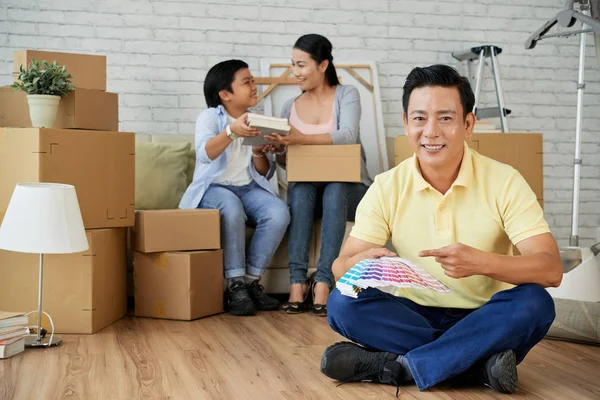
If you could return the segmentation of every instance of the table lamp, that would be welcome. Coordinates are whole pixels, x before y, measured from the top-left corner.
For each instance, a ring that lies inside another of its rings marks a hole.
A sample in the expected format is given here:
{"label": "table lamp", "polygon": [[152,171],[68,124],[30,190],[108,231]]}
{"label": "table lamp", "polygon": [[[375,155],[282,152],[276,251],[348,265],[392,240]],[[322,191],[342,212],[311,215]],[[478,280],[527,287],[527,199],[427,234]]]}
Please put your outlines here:
{"label": "table lamp", "polygon": [[43,262],[43,254],[61,254],[82,252],[89,248],[76,193],[74,186],[64,184],[48,183],[18,183],[13,193],[0,228],[0,249],[17,252],[39,254],[39,270],[37,324],[37,337],[27,337],[25,347],[45,347],[59,344],[61,339],[54,337],[54,327],[50,339],[41,337]]}

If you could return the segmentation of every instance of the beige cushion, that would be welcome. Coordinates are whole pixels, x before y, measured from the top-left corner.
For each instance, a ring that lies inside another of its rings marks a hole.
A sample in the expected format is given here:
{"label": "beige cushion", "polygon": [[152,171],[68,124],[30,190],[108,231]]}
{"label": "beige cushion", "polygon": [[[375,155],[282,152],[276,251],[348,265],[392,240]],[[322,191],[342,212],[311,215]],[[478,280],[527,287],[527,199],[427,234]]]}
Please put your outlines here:
{"label": "beige cushion", "polygon": [[190,161],[190,143],[138,143],[136,144],[135,181],[135,208],[140,210],[147,209],[172,209],[177,208],[180,200],[188,185],[188,178],[187,173]]}
{"label": "beige cushion", "polygon": [[588,302],[572,300],[568,299],[554,298],[556,313],[556,317],[547,334],[547,337],[553,339],[559,339],[581,343],[596,344],[600,344],[600,303]]}

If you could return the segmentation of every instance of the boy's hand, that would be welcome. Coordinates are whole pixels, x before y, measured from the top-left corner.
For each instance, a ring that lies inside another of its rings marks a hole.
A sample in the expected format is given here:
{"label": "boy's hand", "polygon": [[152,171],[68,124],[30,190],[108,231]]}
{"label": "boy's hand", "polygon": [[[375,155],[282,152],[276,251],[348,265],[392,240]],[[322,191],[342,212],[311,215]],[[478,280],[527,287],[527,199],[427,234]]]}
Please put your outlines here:
{"label": "boy's hand", "polygon": [[241,137],[252,137],[260,135],[260,131],[247,125],[247,119],[248,113],[244,113],[244,114],[234,121],[230,126],[231,131],[237,135]]}
{"label": "boy's hand", "polygon": [[269,152],[274,152],[276,146],[269,144],[266,145],[252,146],[252,150],[253,154],[257,156],[262,155]]}

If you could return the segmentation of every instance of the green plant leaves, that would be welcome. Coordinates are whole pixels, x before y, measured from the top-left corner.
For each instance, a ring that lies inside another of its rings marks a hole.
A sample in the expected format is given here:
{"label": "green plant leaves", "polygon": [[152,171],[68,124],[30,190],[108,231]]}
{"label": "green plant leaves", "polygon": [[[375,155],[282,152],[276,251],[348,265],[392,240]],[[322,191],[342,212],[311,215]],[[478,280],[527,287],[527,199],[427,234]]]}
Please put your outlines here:
{"label": "green plant leaves", "polygon": [[73,77],[68,72],[66,66],[62,66],[55,61],[49,63],[44,60],[40,61],[32,59],[30,66],[26,69],[22,64],[19,69],[17,79],[11,86],[16,89],[31,94],[55,95],[63,97],[76,88],[69,79]]}

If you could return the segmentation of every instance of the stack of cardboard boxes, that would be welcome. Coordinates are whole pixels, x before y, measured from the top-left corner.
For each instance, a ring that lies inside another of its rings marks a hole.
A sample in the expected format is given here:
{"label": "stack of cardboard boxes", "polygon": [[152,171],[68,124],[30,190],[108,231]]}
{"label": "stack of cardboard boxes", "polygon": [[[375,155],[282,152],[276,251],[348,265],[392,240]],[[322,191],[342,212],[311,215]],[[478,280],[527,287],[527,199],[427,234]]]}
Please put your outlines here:
{"label": "stack of cardboard boxes", "polygon": [[130,245],[134,253],[135,316],[147,317],[183,320],[191,320],[223,312],[223,251],[221,251],[219,210],[157,210],[135,211],[135,225],[131,230]]}
{"label": "stack of cardboard boxes", "polygon": [[[75,185],[90,250],[78,254],[44,256],[43,309],[52,316],[57,333],[94,333],[126,315],[126,228],[134,224],[134,188],[135,142],[133,133],[118,132],[118,95],[106,92],[106,56],[45,52],[28,50],[15,52],[14,72],[33,59],[55,61],[67,67],[76,90],[61,100],[55,129],[32,128],[25,94],[8,87],[0,88],[0,221],[5,212],[16,184],[20,182],[51,182]],[[0,309],[27,311],[37,309],[38,287],[38,255],[0,251]]]}

